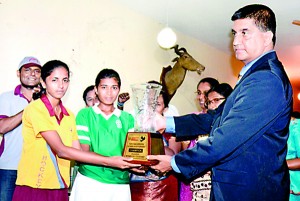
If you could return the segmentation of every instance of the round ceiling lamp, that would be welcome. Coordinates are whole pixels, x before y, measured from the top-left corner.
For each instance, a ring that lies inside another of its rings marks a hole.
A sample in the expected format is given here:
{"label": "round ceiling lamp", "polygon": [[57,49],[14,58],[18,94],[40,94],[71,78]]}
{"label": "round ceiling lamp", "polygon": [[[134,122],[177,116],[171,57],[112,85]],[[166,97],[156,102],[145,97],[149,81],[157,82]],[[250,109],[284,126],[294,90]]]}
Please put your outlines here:
{"label": "round ceiling lamp", "polygon": [[176,34],[175,33],[171,28],[167,27],[165,27],[158,33],[157,37],[157,41],[159,45],[163,48],[168,49],[172,47],[176,44],[177,38]]}

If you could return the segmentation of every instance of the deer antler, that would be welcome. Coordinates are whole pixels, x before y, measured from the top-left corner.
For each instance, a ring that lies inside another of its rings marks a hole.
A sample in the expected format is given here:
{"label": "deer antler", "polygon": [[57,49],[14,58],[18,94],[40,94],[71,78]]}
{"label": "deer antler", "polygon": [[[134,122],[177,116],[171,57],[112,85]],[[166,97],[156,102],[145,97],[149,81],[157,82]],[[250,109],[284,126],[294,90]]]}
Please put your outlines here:
{"label": "deer antler", "polygon": [[173,49],[174,49],[175,53],[180,56],[181,56],[185,53],[187,53],[186,49],[184,48],[183,47],[178,49],[179,45],[177,44],[174,46],[170,48]]}
{"label": "deer antler", "polygon": [[182,47],[183,48],[181,48],[177,51],[182,51],[182,53],[180,54],[187,53],[186,49]]}
{"label": "deer antler", "polygon": [[177,43],[176,45],[170,48],[170,49],[174,49],[175,53],[180,56],[181,54],[178,48],[179,46]]}

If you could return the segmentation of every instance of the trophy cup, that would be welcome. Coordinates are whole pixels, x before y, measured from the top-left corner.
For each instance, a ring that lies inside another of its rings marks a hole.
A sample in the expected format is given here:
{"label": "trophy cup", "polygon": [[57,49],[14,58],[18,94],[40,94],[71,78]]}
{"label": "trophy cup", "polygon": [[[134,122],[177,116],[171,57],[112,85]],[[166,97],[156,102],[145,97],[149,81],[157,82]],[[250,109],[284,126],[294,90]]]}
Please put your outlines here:
{"label": "trophy cup", "polygon": [[123,154],[124,157],[130,157],[134,159],[129,162],[133,163],[145,165],[154,165],[157,161],[146,159],[147,155],[164,155],[164,146],[161,134],[157,133],[154,126],[155,122],[154,119],[155,115],[155,111],[157,103],[157,99],[160,93],[162,87],[157,84],[144,83],[146,84],[137,84],[131,85],[132,91],[132,99],[134,107],[135,119],[135,123],[134,132],[128,132],[126,138]]}

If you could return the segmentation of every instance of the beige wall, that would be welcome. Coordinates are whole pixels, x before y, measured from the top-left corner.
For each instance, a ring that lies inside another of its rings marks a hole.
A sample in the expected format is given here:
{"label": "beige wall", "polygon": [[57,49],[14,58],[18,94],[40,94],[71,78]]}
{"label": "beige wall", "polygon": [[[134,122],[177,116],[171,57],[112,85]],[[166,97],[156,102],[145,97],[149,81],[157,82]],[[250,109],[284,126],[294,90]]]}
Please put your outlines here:
{"label": "beige wall", "polygon": [[[19,82],[15,72],[21,59],[25,56],[36,56],[43,63],[53,59],[58,59],[67,63],[72,71],[71,83],[67,94],[64,98],[64,104],[76,114],[84,105],[81,95],[84,89],[89,85],[93,84],[97,73],[103,68],[113,68],[119,72],[122,80],[121,92],[130,91],[130,84],[144,82],[151,80],[159,80],[162,67],[172,64],[171,60],[176,56],[173,51],[160,48],[156,41],[157,33],[162,29],[163,25],[148,18],[131,11],[112,1],[98,0],[25,0],[3,0],[0,5],[0,42],[1,46],[0,63],[1,86],[0,93],[14,88]],[[235,80],[234,75],[238,74],[234,70],[233,61],[231,57],[201,42],[175,31],[178,37],[178,44],[185,47],[191,55],[206,67],[205,72],[200,76],[195,72],[188,72],[182,85],[170,103],[176,106],[181,114],[189,113],[197,110],[195,96],[196,85],[201,78],[208,76],[215,77],[221,82],[229,82],[233,87]],[[132,106],[130,101],[126,106],[124,110],[131,110]]]}

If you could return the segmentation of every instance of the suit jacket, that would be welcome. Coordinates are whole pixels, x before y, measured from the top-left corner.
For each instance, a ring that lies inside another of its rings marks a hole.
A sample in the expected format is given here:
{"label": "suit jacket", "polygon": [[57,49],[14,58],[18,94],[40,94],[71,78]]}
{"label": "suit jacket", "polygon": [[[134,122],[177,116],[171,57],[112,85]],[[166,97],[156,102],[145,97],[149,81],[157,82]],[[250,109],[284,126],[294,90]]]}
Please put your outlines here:
{"label": "suit jacket", "polygon": [[[281,201],[288,200],[289,194],[289,174],[285,158],[287,149],[288,129],[292,107],[292,89],[288,78],[275,52],[270,52],[265,55],[255,62],[242,78],[224,104],[224,108],[220,115],[216,117],[211,130],[209,138],[204,141],[198,142],[194,148],[181,152],[175,156],[175,161],[182,174],[187,179],[192,179],[207,171],[208,169],[212,169],[212,187],[211,200],[224,200],[233,201],[237,200],[248,201],[260,200],[258,201],[276,200]],[[174,117],[176,129],[176,136],[181,136],[186,134],[186,129],[189,128],[189,134],[196,133],[202,129],[195,119],[186,117]]]}
{"label": "suit jacket", "polygon": [[[220,115],[223,110],[224,106],[224,101],[217,109],[213,110],[208,110],[207,113],[194,114],[190,114],[182,116],[179,117],[180,121],[176,121],[176,127],[180,128],[184,128],[181,130],[183,131],[178,133],[178,135],[174,134],[174,135],[178,141],[189,140],[197,138],[200,135],[207,134],[211,132],[212,126],[217,119]],[[197,127],[191,126],[187,126],[186,128],[186,123],[188,122],[191,121],[195,124],[197,124]]]}

